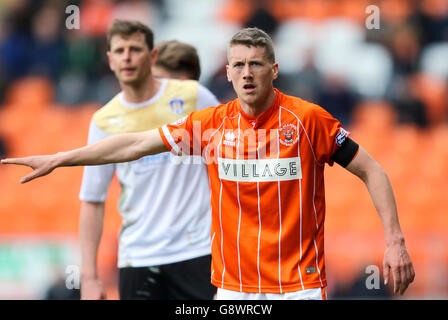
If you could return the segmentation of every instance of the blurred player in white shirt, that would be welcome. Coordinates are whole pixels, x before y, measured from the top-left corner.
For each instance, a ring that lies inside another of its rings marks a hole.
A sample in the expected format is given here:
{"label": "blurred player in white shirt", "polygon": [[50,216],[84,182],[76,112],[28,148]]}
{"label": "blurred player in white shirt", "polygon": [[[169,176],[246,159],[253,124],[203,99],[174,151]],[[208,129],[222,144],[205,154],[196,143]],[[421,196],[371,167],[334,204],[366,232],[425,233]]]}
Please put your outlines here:
{"label": "blurred player in white shirt", "polygon": [[[120,299],[212,299],[217,290],[210,283],[211,260],[210,249],[210,195],[206,167],[202,164],[188,164],[171,161],[170,154],[166,152],[155,156],[147,156],[133,162],[85,167],[80,196],[82,202],[80,224],[80,237],[82,260],[82,299],[106,299],[106,293],[97,271],[97,254],[102,232],[104,212],[104,204],[111,179],[115,172],[123,189],[118,206],[123,221],[119,237],[118,265],[120,272],[119,281]],[[118,133],[149,130],[184,117],[192,111],[219,104],[215,96],[207,89],[198,83],[200,72],[199,59],[193,47],[176,41],[163,43],[153,49],[153,32],[141,23],[120,20],[114,22],[108,33],[108,58],[110,67],[117,77],[122,91],[93,115],[89,133],[89,144]],[[183,81],[166,78],[191,79]]]}

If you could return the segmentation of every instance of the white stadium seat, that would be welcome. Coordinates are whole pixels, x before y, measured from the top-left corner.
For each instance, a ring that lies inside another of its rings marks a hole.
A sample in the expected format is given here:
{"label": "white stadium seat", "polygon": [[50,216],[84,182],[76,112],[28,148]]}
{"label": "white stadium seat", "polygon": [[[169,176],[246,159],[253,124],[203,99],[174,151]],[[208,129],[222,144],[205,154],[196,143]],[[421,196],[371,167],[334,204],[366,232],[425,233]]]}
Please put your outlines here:
{"label": "white stadium seat", "polygon": [[286,22],[280,25],[275,35],[274,40],[276,47],[276,58],[279,63],[280,71],[286,73],[295,73],[299,71],[303,68],[306,56],[314,47],[317,28],[313,22],[302,19],[295,19]]}
{"label": "white stadium seat", "polygon": [[423,49],[420,62],[420,67],[422,71],[431,75],[444,79],[448,79],[448,43],[444,42],[442,43],[436,43],[429,45]]}
{"label": "white stadium seat", "polygon": [[350,63],[346,65],[348,66],[347,73],[350,86],[363,96],[367,98],[382,98],[385,94],[388,86],[392,77],[393,69],[393,63],[392,58],[387,50],[382,45],[366,43],[352,48],[350,56]]}

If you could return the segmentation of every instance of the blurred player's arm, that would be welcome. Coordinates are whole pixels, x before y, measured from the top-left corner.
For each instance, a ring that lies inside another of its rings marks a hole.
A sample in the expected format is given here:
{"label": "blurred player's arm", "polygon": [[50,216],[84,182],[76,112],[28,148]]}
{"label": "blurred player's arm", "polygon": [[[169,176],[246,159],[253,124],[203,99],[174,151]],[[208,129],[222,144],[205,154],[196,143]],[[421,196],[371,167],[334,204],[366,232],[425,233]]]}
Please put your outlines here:
{"label": "blurred player's arm", "polygon": [[82,261],[81,268],[81,300],[99,300],[106,299],[106,291],[102,282],[98,277],[97,268],[97,256],[103,228],[103,222],[105,207],[104,202],[94,202],[82,201],[81,208],[79,234]]}
{"label": "blurred player's arm", "polygon": [[397,212],[396,203],[391,184],[387,175],[380,165],[360,146],[358,152],[354,159],[345,168],[360,178],[366,185],[382,223],[384,231],[386,243],[386,249],[383,261],[383,273],[386,286],[389,282],[389,272],[392,272],[394,284],[394,294],[397,293],[403,294],[410,283],[414,280],[415,274],[413,266],[405,245],[405,240],[401,229]]}
{"label": "blurred player's arm", "polygon": [[20,180],[24,183],[34,179],[48,174],[58,167],[72,166],[99,165],[111,163],[125,162],[135,160],[147,155],[151,155],[169,151],[165,145],[157,129],[147,131],[132,133],[127,133],[111,136],[93,144],[88,145],[81,148],[65,152],[60,152],[54,155],[33,156],[22,158],[1,159],[1,164],[14,164],[23,165],[31,167],[34,171]]}

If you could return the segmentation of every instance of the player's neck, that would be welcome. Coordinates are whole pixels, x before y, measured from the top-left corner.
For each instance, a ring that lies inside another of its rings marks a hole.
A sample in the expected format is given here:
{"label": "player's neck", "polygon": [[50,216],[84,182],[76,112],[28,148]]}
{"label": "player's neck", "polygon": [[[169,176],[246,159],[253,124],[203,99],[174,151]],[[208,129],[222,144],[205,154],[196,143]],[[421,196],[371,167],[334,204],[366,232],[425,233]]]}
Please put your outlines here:
{"label": "player's neck", "polygon": [[121,88],[123,92],[123,98],[128,102],[133,103],[137,103],[149,100],[158,92],[161,86],[161,81],[156,79],[151,76],[149,76],[146,80],[141,83],[137,84],[128,84],[120,83]]}
{"label": "player's neck", "polygon": [[263,98],[256,102],[250,104],[250,103],[245,102],[240,99],[240,104],[242,109],[246,114],[256,118],[260,115],[266,110],[274,103],[276,96],[276,92],[272,89],[267,95],[267,96]]}

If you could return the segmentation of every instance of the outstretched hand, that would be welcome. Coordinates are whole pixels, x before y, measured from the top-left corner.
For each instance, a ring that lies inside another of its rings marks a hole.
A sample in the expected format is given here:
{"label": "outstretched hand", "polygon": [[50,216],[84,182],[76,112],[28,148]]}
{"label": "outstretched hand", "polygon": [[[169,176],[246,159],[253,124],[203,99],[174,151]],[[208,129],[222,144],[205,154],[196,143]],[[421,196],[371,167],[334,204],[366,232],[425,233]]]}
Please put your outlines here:
{"label": "outstretched hand", "polygon": [[385,285],[389,284],[389,274],[391,271],[393,279],[394,287],[393,293],[402,295],[405,291],[409,285],[414,280],[415,274],[412,262],[404,244],[392,244],[386,248],[383,263],[383,274],[385,281]]}
{"label": "outstretched hand", "polygon": [[56,162],[55,156],[51,155],[47,155],[43,156],[33,156],[21,158],[16,158],[2,159],[0,164],[11,164],[22,165],[27,166],[33,169],[33,172],[23,177],[20,181],[21,183],[25,183],[39,177],[44,176],[50,173],[57,167]]}

